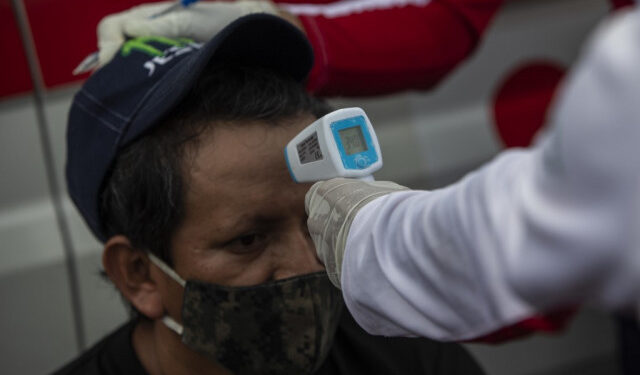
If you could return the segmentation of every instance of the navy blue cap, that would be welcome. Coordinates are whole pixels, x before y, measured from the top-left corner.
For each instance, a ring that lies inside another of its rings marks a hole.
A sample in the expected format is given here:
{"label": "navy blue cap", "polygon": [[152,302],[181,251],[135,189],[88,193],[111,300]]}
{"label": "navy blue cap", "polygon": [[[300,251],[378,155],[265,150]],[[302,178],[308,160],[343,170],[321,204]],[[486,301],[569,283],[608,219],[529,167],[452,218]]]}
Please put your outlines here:
{"label": "navy blue cap", "polygon": [[287,74],[301,82],[306,78],[313,64],[313,54],[311,46],[302,32],[290,23],[278,17],[265,14],[253,14],[241,18],[230,24],[204,45],[183,39],[178,40],[154,37],[138,38],[127,41],[113,59],[89,78],[74,98],[68,118],[66,175],[69,194],[93,233],[102,241],[107,240],[99,214],[99,201],[102,188],[119,151],[159,123],[186,95],[209,63],[226,63],[270,68]]}

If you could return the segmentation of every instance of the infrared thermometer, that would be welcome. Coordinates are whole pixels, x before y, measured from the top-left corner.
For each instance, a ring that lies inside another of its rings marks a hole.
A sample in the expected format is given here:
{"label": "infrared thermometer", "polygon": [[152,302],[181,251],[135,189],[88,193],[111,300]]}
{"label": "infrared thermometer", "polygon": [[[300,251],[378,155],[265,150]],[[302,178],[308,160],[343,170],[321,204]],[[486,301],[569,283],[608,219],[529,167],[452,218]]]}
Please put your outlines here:
{"label": "infrared thermometer", "polygon": [[293,180],[297,182],[311,182],[339,177],[356,178],[364,180],[373,181],[373,173],[382,167],[382,157],[377,137],[367,116],[362,109],[353,107],[338,110],[328,114],[317,120],[303,130],[288,143],[284,150],[286,162]]}

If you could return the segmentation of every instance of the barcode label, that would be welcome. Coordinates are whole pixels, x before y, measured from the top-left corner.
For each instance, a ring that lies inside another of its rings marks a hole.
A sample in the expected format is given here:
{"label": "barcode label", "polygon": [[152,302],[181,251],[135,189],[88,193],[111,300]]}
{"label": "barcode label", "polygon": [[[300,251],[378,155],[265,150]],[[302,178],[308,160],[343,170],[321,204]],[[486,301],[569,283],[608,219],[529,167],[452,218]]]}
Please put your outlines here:
{"label": "barcode label", "polygon": [[324,159],[321,151],[319,143],[318,136],[315,131],[313,134],[305,139],[297,145],[297,149],[299,157],[301,164],[304,164]]}

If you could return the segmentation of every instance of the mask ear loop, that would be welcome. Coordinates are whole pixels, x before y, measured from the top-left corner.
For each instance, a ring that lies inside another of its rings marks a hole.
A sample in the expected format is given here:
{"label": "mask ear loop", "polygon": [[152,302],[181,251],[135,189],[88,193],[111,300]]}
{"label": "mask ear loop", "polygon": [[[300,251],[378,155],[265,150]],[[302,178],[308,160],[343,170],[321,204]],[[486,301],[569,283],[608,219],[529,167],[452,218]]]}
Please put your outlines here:
{"label": "mask ear loop", "polygon": [[[147,253],[147,254],[152,263],[156,265],[161,270],[185,289],[186,281],[179,276],[176,272],[163,261],[150,252]],[[165,315],[162,319],[162,321],[166,326],[177,334],[181,336],[183,332],[183,326],[168,315]]]}
{"label": "mask ear loop", "polygon": [[155,256],[155,255],[149,252],[147,254],[152,263],[153,263],[159,268],[166,274],[174,280],[184,288],[186,285],[186,281],[179,276],[176,272],[163,261]]}
{"label": "mask ear loop", "polygon": [[183,326],[168,315],[165,315],[162,319],[162,321],[165,325],[168,328],[173,331],[180,336],[182,336],[183,330]]}

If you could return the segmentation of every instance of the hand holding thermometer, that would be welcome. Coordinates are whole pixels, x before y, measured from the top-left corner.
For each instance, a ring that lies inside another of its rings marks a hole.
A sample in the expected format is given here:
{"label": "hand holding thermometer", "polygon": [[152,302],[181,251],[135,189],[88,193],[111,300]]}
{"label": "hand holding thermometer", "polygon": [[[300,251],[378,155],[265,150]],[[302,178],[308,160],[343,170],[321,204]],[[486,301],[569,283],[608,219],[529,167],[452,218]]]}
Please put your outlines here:
{"label": "hand holding thermometer", "polygon": [[285,148],[285,158],[292,178],[297,182],[311,182],[339,177],[356,178],[369,181],[373,181],[372,173],[383,167],[382,157],[378,141],[372,126],[364,111],[359,108],[345,108],[330,113],[315,121],[291,140]]}
{"label": "hand holding thermometer", "polygon": [[[77,67],[73,70],[72,74],[77,75],[94,70],[98,67],[99,63],[99,52],[97,51],[92,53],[83,59]],[[179,0],[174,3],[161,11],[153,15],[149,18],[154,18],[159,17],[168,13],[187,7],[198,0]]]}

